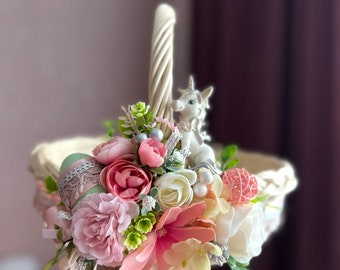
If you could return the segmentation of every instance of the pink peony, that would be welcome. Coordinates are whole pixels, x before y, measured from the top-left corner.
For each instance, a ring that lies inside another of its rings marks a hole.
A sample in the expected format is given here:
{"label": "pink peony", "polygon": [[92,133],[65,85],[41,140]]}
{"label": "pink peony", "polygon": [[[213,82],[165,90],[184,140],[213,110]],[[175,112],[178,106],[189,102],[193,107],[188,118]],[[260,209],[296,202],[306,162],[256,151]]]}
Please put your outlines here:
{"label": "pink peony", "polygon": [[169,267],[163,256],[165,251],[171,248],[174,243],[184,241],[191,238],[195,238],[203,243],[208,242],[215,239],[215,233],[213,229],[209,227],[209,223],[204,226],[197,226],[196,221],[198,221],[200,216],[202,216],[205,210],[205,205],[204,201],[199,203],[195,203],[185,208],[175,207],[169,209],[161,216],[154,230],[147,235],[147,240],[143,242],[140,248],[129,254],[124,260],[120,270],[138,269],[143,270],[150,269],[155,263],[158,265],[158,269],[168,269]]}
{"label": "pink peony", "polygon": [[99,265],[114,266],[121,264],[124,256],[125,247],[123,244],[122,232],[128,228],[132,219],[136,217],[139,213],[139,207],[134,201],[126,201],[111,194],[97,193],[87,197],[79,203],[73,216],[71,228],[74,243],[82,255],[89,259],[96,259]]}
{"label": "pink peony", "polygon": [[137,165],[133,161],[133,155],[129,155],[122,158],[118,159],[108,166],[103,169],[101,173],[101,182],[106,188],[109,192],[122,198],[128,200],[139,201],[139,194],[146,194],[150,191],[151,185],[152,176],[151,172],[145,170]]}
{"label": "pink peony", "polygon": [[142,165],[146,165],[152,168],[155,168],[161,166],[164,162],[164,157],[165,157],[167,153],[167,149],[163,143],[155,139],[151,138],[144,140],[141,144],[139,148],[139,154],[140,160]]}
{"label": "pink peony", "polygon": [[122,137],[116,136],[111,139],[107,142],[100,144],[93,150],[93,154],[97,161],[105,165],[109,165],[117,159],[124,155],[133,153],[133,149],[131,141],[129,139]]}
{"label": "pink peony", "polygon": [[247,204],[256,197],[258,189],[257,188],[257,182],[256,177],[248,172],[247,170],[238,168],[233,168],[226,171],[222,173],[222,180],[224,184],[224,191],[223,197],[233,205],[242,205]]}

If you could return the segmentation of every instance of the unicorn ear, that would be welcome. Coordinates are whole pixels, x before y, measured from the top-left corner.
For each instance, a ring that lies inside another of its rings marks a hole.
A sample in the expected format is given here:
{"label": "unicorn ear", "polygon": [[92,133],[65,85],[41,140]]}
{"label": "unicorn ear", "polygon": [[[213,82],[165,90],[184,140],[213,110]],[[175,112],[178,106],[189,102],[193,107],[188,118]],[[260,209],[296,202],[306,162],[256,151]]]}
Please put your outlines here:
{"label": "unicorn ear", "polygon": [[201,95],[202,95],[203,100],[207,100],[211,95],[213,92],[213,87],[210,87],[206,88],[206,89],[202,91]]}
{"label": "unicorn ear", "polygon": [[179,87],[178,91],[182,94],[183,94],[188,90],[186,89],[180,89]]}
{"label": "unicorn ear", "polygon": [[209,105],[208,100],[211,95],[213,92],[213,87],[209,87],[207,88],[201,92],[202,97],[203,101],[206,105],[206,108],[209,108]]}

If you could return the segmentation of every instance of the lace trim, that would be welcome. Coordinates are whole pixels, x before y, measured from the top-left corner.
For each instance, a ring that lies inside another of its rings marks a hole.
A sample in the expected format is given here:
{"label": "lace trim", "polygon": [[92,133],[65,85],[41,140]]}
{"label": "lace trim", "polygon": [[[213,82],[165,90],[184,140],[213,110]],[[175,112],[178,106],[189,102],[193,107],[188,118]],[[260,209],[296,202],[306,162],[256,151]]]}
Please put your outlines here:
{"label": "lace trim", "polygon": [[86,160],[81,160],[80,164],[77,165],[60,178],[58,182],[58,186],[59,194],[66,207],[70,210],[74,204],[80,196],[94,186],[99,184],[100,180],[101,164],[94,160],[88,160],[84,159]]}
{"label": "lace trim", "polygon": [[86,171],[91,168],[98,166],[100,164],[96,161],[87,161],[83,160],[85,161],[81,161],[81,163],[75,167],[60,179],[58,183],[58,189],[64,189],[65,186],[68,185],[68,181],[69,182],[75,177],[85,171]]}

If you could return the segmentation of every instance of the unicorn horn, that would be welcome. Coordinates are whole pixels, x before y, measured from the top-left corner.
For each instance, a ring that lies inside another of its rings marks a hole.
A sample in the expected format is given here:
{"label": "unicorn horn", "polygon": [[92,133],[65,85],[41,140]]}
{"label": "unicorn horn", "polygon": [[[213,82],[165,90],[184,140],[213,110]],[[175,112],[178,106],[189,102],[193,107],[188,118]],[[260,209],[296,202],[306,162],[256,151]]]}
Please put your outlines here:
{"label": "unicorn horn", "polygon": [[193,76],[191,74],[189,78],[188,89],[190,89],[191,91],[195,91],[194,84]]}

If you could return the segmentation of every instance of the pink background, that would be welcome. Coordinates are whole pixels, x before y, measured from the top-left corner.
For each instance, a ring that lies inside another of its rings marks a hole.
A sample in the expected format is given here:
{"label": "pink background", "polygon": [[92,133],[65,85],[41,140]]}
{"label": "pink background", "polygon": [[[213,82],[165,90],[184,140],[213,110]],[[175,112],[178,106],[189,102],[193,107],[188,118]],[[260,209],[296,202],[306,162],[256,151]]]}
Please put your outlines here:
{"label": "pink background", "polygon": [[[106,0],[97,1],[85,0],[60,0],[56,1],[36,0],[1,0],[0,5],[0,131],[1,150],[0,155],[1,172],[0,207],[0,261],[7,256],[15,254],[26,254],[32,256],[42,266],[54,253],[54,247],[51,241],[41,237],[41,218],[32,206],[35,184],[33,177],[26,169],[30,153],[34,146],[41,142],[79,135],[96,135],[103,132],[101,121],[105,119],[114,119],[121,113],[120,106],[134,103],[140,100],[147,101],[147,92],[150,48],[154,11],[160,1]],[[190,51],[191,13],[192,1],[168,1],[176,9],[177,21],[175,31],[175,75],[174,88],[185,87],[190,70]]]}

